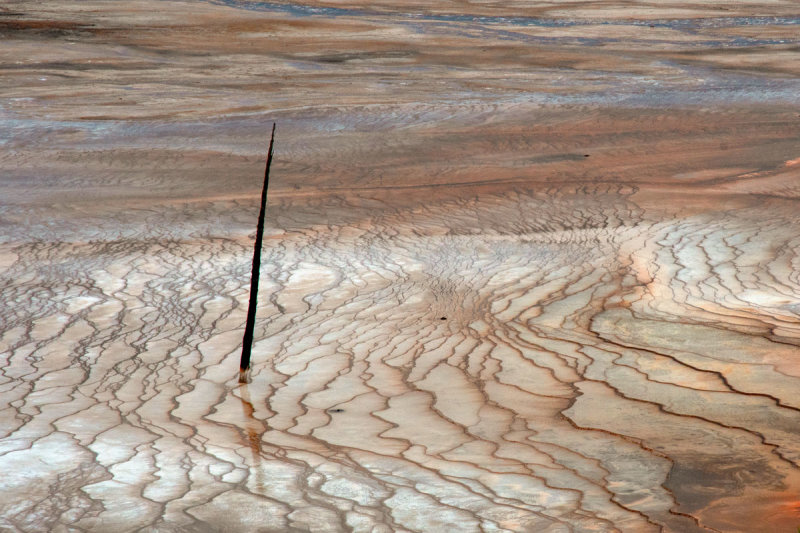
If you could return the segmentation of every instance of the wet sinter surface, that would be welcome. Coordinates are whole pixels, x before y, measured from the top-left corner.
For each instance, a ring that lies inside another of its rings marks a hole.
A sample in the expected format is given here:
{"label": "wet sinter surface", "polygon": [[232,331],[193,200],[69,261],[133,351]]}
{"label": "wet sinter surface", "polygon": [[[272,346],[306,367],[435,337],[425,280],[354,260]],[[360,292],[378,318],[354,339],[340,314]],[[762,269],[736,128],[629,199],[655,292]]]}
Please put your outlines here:
{"label": "wet sinter surface", "polygon": [[[585,532],[795,531],[800,524],[800,249],[798,210],[800,167],[800,12],[793,2],[707,3],[384,2],[6,2],[0,9],[0,361],[0,531],[458,531]],[[236,383],[266,140],[273,120],[277,130],[250,385]]]}

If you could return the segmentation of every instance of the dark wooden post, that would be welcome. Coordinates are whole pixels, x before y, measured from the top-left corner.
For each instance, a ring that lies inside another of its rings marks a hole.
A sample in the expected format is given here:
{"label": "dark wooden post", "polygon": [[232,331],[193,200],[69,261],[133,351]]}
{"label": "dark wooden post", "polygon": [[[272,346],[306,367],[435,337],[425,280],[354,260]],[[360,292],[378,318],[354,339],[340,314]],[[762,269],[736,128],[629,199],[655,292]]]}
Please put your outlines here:
{"label": "dark wooden post", "polygon": [[249,375],[251,354],[257,305],[257,296],[259,280],[263,234],[270,166],[273,156],[273,149],[275,128],[274,122],[267,156],[258,222],[252,264],[250,295],[240,363],[239,383],[249,383]]}

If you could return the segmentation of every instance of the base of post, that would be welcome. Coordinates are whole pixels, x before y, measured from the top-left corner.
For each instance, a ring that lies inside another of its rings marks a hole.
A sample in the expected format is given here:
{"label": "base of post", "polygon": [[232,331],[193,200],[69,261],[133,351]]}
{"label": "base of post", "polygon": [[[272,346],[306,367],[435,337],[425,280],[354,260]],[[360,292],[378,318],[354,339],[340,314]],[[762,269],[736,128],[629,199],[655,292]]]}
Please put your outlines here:
{"label": "base of post", "polygon": [[251,372],[250,368],[246,369],[240,369],[239,374],[239,383],[242,384],[246,384],[251,382]]}

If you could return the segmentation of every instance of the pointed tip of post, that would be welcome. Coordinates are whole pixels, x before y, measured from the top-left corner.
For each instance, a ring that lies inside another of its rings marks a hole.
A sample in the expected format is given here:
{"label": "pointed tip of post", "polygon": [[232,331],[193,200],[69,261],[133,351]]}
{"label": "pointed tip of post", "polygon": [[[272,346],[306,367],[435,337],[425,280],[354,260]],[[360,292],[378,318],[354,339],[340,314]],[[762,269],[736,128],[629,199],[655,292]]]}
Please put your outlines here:
{"label": "pointed tip of post", "polygon": [[241,384],[247,384],[251,382],[251,372],[249,368],[245,369],[240,368],[239,373],[239,378],[238,382]]}
{"label": "pointed tip of post", "polygon": [[275,132],[276,128],[276,124],[277,123],[273,122],[268,151],[268,159],[271,160],[273,155],[274,149],[273,150],[274,144]]}

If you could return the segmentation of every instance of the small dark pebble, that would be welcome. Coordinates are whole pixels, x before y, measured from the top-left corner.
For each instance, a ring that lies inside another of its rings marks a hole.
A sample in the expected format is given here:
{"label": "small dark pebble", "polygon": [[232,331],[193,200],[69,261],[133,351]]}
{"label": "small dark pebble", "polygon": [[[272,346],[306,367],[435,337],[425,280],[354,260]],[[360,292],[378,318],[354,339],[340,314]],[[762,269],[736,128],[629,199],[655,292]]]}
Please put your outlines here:
{"label": "small dark pebble", "polygon": [[329,409],[329,412],[333,413],[337,413],[344,412],[344,409],[338,408],[332,408],[334,409]]}
{"label": "small dark pebble", "polygon": [[590,155],[588,154],[584,154],[584,157],[590,157]]}
{"label": "small dark pebble", "polygon": [[447,318],[445,317],[441,317],[440,320],[447,320]]}

